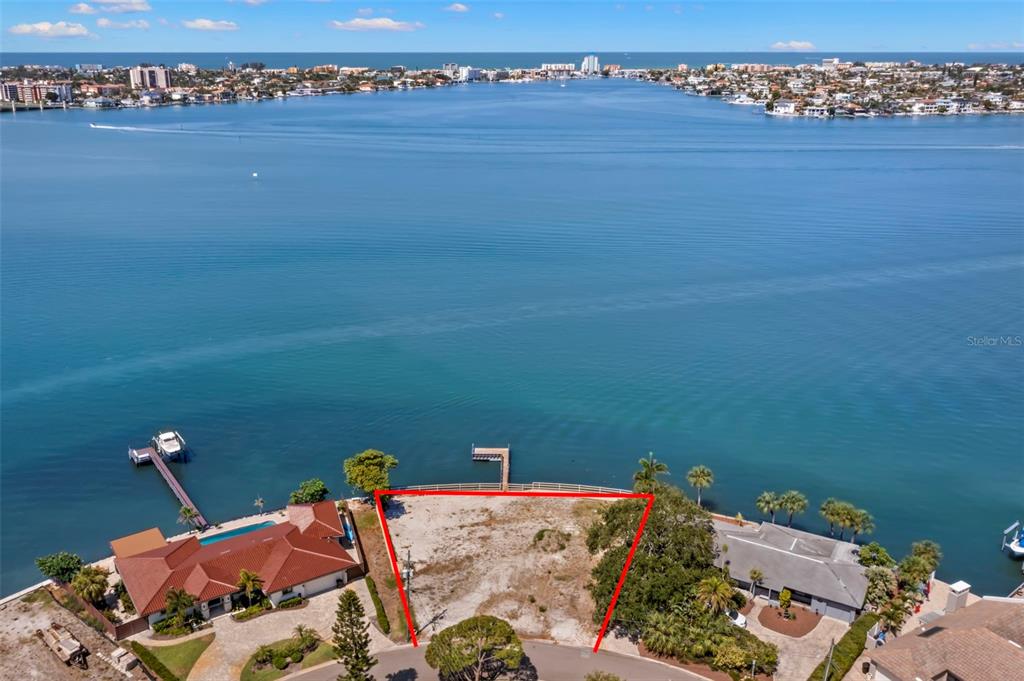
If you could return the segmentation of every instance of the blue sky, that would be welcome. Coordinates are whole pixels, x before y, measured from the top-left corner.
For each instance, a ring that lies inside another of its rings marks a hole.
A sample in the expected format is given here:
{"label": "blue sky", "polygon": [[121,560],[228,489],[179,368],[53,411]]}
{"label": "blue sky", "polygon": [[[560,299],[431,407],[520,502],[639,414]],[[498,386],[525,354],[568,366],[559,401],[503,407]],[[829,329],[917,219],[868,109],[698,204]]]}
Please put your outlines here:
{"label": "blue sky", "polygon": [[1024,49],[1024,2],[913,0],[819,0],[803,2],[704,0],[700,2],[584,1],[543,2],[534,0],[438,2],[350,2],[338,0],[91,0],[56,2],[49,0],[0,0],[1,49],[5,51],[72,52],[301,51],[355,52],[438,51],[724,51],[814,50],[819,51],[1019,51]]}

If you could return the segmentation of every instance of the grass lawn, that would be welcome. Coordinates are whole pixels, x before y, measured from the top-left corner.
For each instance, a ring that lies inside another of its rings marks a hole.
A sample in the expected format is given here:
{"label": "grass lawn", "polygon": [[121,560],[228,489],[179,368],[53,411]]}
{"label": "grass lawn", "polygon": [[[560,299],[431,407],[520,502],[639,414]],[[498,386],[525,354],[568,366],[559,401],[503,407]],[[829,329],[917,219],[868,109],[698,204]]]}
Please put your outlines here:
{"label": "grass lawn", "polygon": [[205,636],[178,644],[166,646],[154,646],[148,648],[152,654],[180,679],[186,679],[189,673],[202,653],[207,649],[214,639],[214,634]]}
{"label": "grass lawn", "polygon": [[305,669],[336,659],[333,647],[331,644],[324,642],[315,650],[306,656],[305,656],[301,664],[302,668]]}
{"label": "grass lawn", "polygon": [[[333,647],[328,643],[322,641],[315,650],[304,656],[302,662],[298,665],[291,664],[284,670],[278,670],[272,666],[268,666],[261,669],[255,669],[254,653],[247,661],[240,676],[240,681],[275,681],[285,676],[297,668],[305,669],[334,659]],[[278,645],[286,643],[292,639],[285,639],[269,645],[276,648]]]}

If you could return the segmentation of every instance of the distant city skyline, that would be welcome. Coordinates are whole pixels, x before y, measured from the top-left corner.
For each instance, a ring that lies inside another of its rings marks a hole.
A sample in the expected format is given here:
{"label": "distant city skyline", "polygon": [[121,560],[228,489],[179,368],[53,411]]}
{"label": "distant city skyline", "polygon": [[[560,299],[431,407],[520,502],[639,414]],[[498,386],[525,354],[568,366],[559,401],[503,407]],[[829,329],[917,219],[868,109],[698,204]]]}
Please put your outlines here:
{"label": "distant city skyline", "polygon": [[414,1],[382,4],[323,0],[97,0],[56,2],[52,0],[0,0],[3,33],[0,43],[4,52],[204,52],[251,51],[400,52],[548,51],[569,52],[645,51],[858,52],[935,51],[1024,52],[1024,4],[1017,2],[926,2],[911,0],[880,2],[837,0],[833,2],[741,2],[710,0],[699,2],[544,2],[527,0],[475,2]]}

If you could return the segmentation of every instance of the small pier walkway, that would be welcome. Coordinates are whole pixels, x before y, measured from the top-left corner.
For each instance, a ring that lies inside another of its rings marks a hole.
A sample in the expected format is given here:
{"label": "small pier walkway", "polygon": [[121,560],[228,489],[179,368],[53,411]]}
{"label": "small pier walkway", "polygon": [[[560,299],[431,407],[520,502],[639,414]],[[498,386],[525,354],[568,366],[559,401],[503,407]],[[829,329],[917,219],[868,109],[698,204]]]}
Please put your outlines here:
{"label": "small pier walkway", "polygon": [[182,505],[191,509],[195,512],[195,521],[198,529],[203,529],[209,526],[209,524],[198,508],[188,495],[184,488],[177,480],[162,457],[158,455],[152,457],[152,461],[168,485],[175,496]]}
{"label": "small pier walkway", "polygon": [[473,461],[501,461],[501,487],[502,491],[509,491],[510,446],[503,448],[479,447],[473,444],[471,449]]}

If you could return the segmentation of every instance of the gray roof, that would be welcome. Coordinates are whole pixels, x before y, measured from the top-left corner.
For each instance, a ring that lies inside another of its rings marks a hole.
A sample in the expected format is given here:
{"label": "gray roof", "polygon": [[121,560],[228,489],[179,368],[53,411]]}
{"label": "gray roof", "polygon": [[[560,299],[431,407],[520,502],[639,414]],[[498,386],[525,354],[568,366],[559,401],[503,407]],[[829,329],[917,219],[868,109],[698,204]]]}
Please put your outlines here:
{"label": "gray roof", "polygon": [[714,526],[720,554],[716,562],[720,567],[727,563],[732,578],[748,583],[750,570],[757,567],[765,576],[758,585],[777,591],[787,588],[857,609],[863,606],[867,585],[864,567],[857,563],[858,548],[855,544],[772,524],[745,524],[741,526],[715,519]]}

